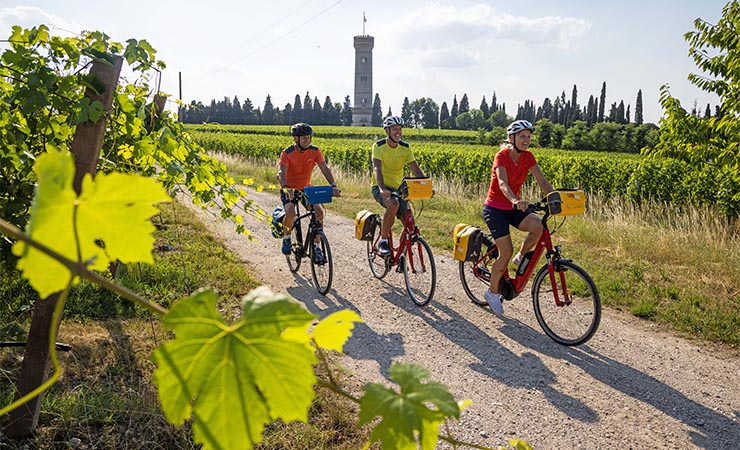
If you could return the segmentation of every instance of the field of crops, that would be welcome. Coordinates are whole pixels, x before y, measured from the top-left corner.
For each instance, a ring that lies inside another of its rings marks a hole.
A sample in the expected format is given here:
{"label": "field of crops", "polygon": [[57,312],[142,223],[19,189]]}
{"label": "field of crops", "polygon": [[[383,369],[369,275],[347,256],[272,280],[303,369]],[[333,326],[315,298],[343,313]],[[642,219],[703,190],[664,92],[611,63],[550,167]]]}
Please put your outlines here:
{"label": "field of crops", "polygon": [[[597,192],[607,198],[618,196],[636,202],[655,200],[680,206],[688,204],[709,205],[720,208],[728,216],[736,217],[740,215],[740,199],[732,199],[740,190],[740,184],[732,178],[729,170],[721,171],[708,167],[698,168],[677,160],[645,157],[633,154],[542,149],[532,149],[543,171],[554,186],[583,189],[590,192]],[[476,132],[453,130],[427,130],[407,129],[403,138],[411,143],[418,162],[427,175],[445,179],[464,186],[478,187],[489,181],[492,159],[498,147],[478,144],[479,138]],[[188,127],[193,138],[206,149],[263,161],[277,161],[281,150],[292,143],[288,126],[250,126],[198,125]],[[382,128],[342,127],[315,127],[316,133],[313,143],[321,148],[330,165],[353,173],[370,173],[370,150],[374,141],[385,136]]]}

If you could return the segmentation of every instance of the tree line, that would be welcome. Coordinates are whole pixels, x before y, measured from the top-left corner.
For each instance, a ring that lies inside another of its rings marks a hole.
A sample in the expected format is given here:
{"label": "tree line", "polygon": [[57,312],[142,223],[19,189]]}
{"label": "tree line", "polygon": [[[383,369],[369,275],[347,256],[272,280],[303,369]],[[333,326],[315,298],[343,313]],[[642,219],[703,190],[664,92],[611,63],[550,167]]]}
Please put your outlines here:
{"label": "tree line", "polygon": [[[506,104],[498,101],[495,91],[488,101],[484,95],[478,108],[473,108],[466,93],[458,100],[455,94],[450,108],[445,100],[440,107],[432,98],[423,97],[411,101],[405,96],[400,114],[410,128],[474,130],[480,132],[480,141],[495,144],[505,138],[505,128],[513,119],[525,119],[537,124],[537,144],[544,147],[636,153],[644,147],[655,147],[659,139],[656,124],[644,123],[642,91],[638,90],[633,107],[622,100],[607,105],[607,84],[603,81],[600,96],[590,95],[585,105],[579,103],[577,86],[573,85],[570,97],[564,92],[553,99],[546,97],[538,107],[531,99],[517,106],[514,116],[507,114]],[[221,101],[212,100],[208,106],[194,100],[180,111],[181,120],[186,123],[214,122],[228,124],[271,125],[289,125],[300,121],[316,125],[352,126],[352,108],[349,94],[342,103],[334,103],[328,95],[323,102],[307,93],[303,98],[297,94],[293,103],[286,103],[282,108],[274,106],[269,94],[263,106],[255,106],[249,98],[242,102],[235,96],[233,100],[226,97]],[[381,126],[383,118],[393,113],[390,107],[384,115],[380,97],[376,92],[372,109],[371,126]],[[708,103],[703,112],[695,104],[691,114],[698,118],[720,117],[721,112],[718,106],[713,113]]]}

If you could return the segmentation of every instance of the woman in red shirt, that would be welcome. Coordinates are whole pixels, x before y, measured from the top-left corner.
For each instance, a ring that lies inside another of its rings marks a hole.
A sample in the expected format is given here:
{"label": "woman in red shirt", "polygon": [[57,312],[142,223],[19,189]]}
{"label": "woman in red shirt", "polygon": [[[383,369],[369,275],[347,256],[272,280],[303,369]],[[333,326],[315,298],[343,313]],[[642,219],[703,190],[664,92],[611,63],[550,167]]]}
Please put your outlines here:
{"label": "woman in red shirt", "polygon": [[493,162],[489,191],[483,207],[483,217],[496,243],[500,255],[491,268],[491,284],[484,296],[493,310],[499,314],[503,313],[502,297],[499,293],[499,282],[513,254],[513,247],[509,227],[513,226],[528,233],[513,261],[518,266],[524,254],[534,247],[543,230],[540,217],[536,214],[526,212],[529,203],[521,198],[521,188],[529,173],[533,175],[541,189],[547,194],[554,190],[540,169],[533,154],[528,150],[534,126],[527,120],[516,120],[510,124],[507,130],[508,142],[503,143]]}

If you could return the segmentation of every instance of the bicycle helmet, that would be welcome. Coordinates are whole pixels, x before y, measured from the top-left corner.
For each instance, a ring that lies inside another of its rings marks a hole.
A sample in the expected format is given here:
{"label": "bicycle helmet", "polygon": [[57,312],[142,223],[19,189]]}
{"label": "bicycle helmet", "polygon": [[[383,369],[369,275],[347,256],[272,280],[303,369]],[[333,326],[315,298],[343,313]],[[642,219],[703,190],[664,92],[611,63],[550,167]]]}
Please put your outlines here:
{"label": "bicycle helmet", "polygon": [[311,126],[305,123],[297,123],[291,126],[291,136],[301,136],[312,135],[314,134],[313,130]]}
{"label": "bicycle helmet", "polygon": [[387,128],[396,125],[404,126],[404,119],[398,116],[389,116],[384,119],[383,124],[383,128]]}
{"label": "bicycle helmet", "polygon": [[525,130],[529,130],[534,133],[534,127],[529,121],[521,119],[522,120],[517,120],[513,122],[508,126],[507,131],[507,136],[514,135],[521,131]]}

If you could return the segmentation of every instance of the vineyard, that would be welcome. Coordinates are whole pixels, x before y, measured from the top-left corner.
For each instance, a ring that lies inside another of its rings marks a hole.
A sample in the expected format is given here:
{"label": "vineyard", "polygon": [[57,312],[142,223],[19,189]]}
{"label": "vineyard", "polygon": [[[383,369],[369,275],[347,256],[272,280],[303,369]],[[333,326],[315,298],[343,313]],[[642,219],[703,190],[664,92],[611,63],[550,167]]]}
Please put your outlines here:
{"label": "vineyard", "polygon": [[[730,168],[718,169],[709,165],[698,167],[680,160],[629,154],[545,149],[533,150],[544,173],[555,186],[583,189],[600,195],[605,198],[624,198],[634,202],[655,201],[681,206],[692,205],[711,205],[718,208],[729,217],[740,217],[740,182],[732,176]],[[489,180],[492,159],[498,148],[479,143],[477,133],[454,130],[430,130],[408,129],[403,138],[410,141],[418,161],[427,174],[470,188],[466,190],[479,196]],[[277,161],[280,151],[288,144],[287,127],[273,126],[245,126],[200,125],[186,127],[195,140],[206,149],[260,161]],[[359,174],[370,173],[370,150],[373,141],[384,136],[382,128],[319,127],[313,143],[319,146],[332,167]]]}

